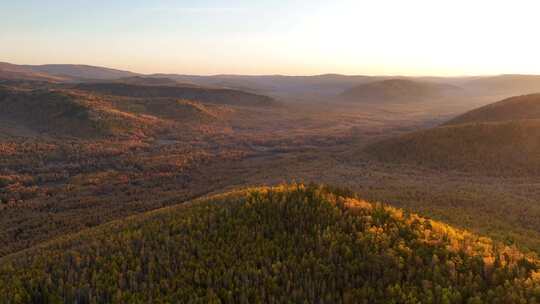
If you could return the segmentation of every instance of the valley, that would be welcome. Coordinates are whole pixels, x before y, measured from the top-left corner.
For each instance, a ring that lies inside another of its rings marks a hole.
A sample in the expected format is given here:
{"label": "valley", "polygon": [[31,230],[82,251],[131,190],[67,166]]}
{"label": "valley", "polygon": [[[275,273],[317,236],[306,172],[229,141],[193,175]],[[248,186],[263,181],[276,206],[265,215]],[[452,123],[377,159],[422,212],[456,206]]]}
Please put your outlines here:
{"label": "valley", "polygon": [[540,44],[537,38],[539,2],[528,0],[500,1],[371,1],[247,0],[163,1],[47,1],[21,0],[1,2],[0,16],[0,304],[540,304]]}

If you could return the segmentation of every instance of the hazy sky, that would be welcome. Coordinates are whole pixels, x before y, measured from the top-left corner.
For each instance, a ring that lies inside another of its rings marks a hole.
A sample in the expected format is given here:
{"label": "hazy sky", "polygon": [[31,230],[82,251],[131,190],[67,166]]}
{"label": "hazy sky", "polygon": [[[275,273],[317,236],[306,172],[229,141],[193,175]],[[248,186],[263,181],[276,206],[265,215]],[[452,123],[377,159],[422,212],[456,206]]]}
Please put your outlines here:
{"label": "hazy sky", "polygon": [[314,74],[329,73],[362,74],[455,75],[515,73],[540,74],[540,1],[536,0],[450,0],[446,1],[430,0],[261,0],[203,1],[79,0],[0,0],[0,61],[24,64],[63,63],[80,63],[113,67],[141,72],[161,72],[203,74],[231,73],[242,74]]}

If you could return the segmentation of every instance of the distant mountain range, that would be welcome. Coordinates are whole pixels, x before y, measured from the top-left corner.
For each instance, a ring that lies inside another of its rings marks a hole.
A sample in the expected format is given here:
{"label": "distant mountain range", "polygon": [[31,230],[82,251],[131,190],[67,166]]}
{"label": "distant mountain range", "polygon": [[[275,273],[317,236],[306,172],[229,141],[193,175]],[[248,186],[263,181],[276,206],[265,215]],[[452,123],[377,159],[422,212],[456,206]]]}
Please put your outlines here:
{"label": "distant mountain range", "polygon": [[484,77],[421,77],[345,75],[329,74],[310,76],[263,75],[259,76],[239,75],[218,75],[206,76],[171,74],[152,74],[146,75],[109,68],[84,65],[56,64],[38,65],[18,65],[7,63],[0,63],[0,81],[24,80],[29,81],[43,81],[56,83],[67,82],[83,82],[110,81],[149,85],[188,85],[232,89],[261,94],[289,100],[327,101],[334,100],[361,101],[379,99],[379,102],[438,98],[442,96],[484,96],[488,95],[507,97],[540,92],[540,75],[503,75]]}

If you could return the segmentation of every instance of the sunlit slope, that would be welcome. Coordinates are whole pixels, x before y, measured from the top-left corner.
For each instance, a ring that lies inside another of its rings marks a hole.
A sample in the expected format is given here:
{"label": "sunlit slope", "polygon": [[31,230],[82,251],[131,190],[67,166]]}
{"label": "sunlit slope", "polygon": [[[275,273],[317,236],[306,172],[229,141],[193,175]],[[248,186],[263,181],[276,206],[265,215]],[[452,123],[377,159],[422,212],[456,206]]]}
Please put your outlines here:
{"label": "sunlit slope", "polygon": [[0,263],[0,294],[7,303],[31,302],[128,303],[376,303],[532,303],[540,297],[536,260],[517,251],[442,224],[394,209],[344,196],[347,192],[312,186],[295,185],[276,188],[259,188],[220,195],[116,222],[4,258]]}

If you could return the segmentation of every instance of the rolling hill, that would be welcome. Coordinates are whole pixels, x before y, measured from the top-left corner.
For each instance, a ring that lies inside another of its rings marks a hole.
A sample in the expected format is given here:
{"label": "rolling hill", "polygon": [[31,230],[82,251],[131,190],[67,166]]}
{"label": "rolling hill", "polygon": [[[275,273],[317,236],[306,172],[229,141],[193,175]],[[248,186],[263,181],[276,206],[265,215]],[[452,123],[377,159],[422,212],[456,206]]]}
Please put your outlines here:
{"label": "rolling hill", "polygon": [[452,85],[429,82],[422,82],[404,79],[389,79],[386,80],[371,82],[359,85],[343,92],[339,97],[340,100],[351,102],[371,102],[375,103],[382,102],[413,102],[424,101],[436,98],[439,98],[460,93],[460,88]]}
{"label": "rolling hill", "polygon": [[351,197],[347,191],[318,186],[293,185],[273,188],[255,188],[215,196],[129,218],[69,236],[2,258],[0,265],[0,293],[8,303],[30,302],[129,303],[139,302],[256,303],[305,302],[316,303],[533,303],[540,295],[540,279],[537,260],[511,248],[431,220],[378,204],[373,204]]}
{"label": "rolling hill", "polygon": [[[151,77],[135,76],[133,77],[121,78],[116,81],[118,82],[135,85],[145,85],[152,86],[150,85],[165,86],[191,86],[188,84],[181,84],[173,79],[167,78]],[[196,87],[198,87],[195,85],[190,85]]]}
{"label": "rolling hill", "polygon": [[67,80],[63,77],[60,77],[37,71],[27,66],[16,65],[7,63],[0,62],[0,80],[23,80],[38,81],[59,82]]}
{"label": "rolling hill", "polygon": [[109,80],[139,76],[140,75],[132,72],[102,67],[86,65],[60,64],[32,65],[18,65],[0,62],[0,79],[14,79],[37,80],[56,82],[70,82],[86,80]]}
{"label": "rolling hill", "polygon": [[448,125],[454,125],[466,123],[472,123],[495,122],[528,119],[540,119],[540,94],[532,94],[513,97],[473,110],[457,117],[445,124]]}
{"label": "rolling hill", "polygon": [[99,93],[109,95],[132,97],[139,98],[161,98],[159,97],[186,99],[209,103],[220,104],[246,106],[270,106],[275,104],[274,100],[269,97],[236,90],[224,89],[214,89],[189,86],[189,87],[182,86],[140,85],[136,85],[124,83],[84,83],[74,86],[78,90]]}
{"label": "rolling hill", "polygon": [[[2,120],[10,122],[18,127],[23,127],[37,135],[44,134],[52,136],[86,138],[95,138],[115,136],[130,136],[137,135],[142,136],[144,129],[150,128],[154,120],[148,117],[136,116],[130,113],[119,111],[115,109],[106,101],[97,97],[66,90],[20,90],[0,87],[0,116]],[[1,128],[0,132],[20,136],[16,130]]]}
{"label": "rolling hill", "polygon": [[102,67],[86,65],[62,64],[48,64],[44,65],[32,65],[27,67],[33,70],[55,76],[60,77],[64,77],[76,80],[92,79],[101,80],[106,80],[115,79],[138,76],[139,74],[127,71]]}
{"label": "rolling hill", "polygon": [[203,86],[220,87],[233,89],[286,98],[317,100],[334,97],[345,90],[353,87],[361,83],[372,81],[380,78],[367,76],[353,76],[334,74],[329,74],[309,76],[266,75],[223,75],[201,76],[168,74],[155,74],[150,77],[167,77],[183,83],[192,83]]}
{"label": "rolling hill", "polygon": [[497,175],[540,175],[540,94],[514,97],[471,111],[455,118],[443,125],[432,129],[424,130],[381,141],[368,146],[365,151],[373,157],[381,161],[388,162],[408,163],[427,166],[437,169],[487,173]]}
{"label": "rolling hill", "polygon": [[84,139],[125,138],[142,138],[171,132],[186,135],[208,128],[225,131],[228,127],[224,121],[224,114],[231,111],[225,106],[218,106],[185,99],[169,98],[138,98],[124,97],[112,99],[82,91],[65,89],[52,89],[26,90],[0,86],[0,134],[18,137],[35,137],[45,135],[53,137],[68,137]]}

